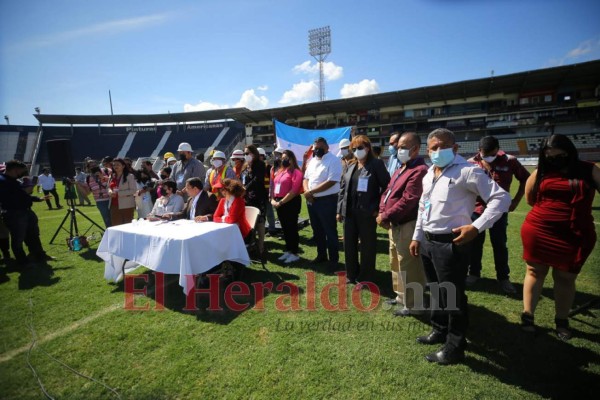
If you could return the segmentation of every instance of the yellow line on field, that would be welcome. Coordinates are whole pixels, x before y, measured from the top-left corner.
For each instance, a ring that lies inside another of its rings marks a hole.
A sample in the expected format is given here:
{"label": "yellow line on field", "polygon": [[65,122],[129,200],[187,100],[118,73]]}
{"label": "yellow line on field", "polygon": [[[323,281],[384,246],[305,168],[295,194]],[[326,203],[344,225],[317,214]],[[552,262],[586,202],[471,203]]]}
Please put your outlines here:
{"label": "yellow line on field", "polygon": [[[37,345],[39,345],[72,332],[81,327],[99,318],[124,306],[123,302],[114,304],[82,319],[64,328],[51,333],[37,340]],[[0,363],[6,362],[23,353],[29,350],[32,344],[28,343],[28,344],[16,349],[11,350],[0,355]],[[155,287],[153,286],[148,288],[146,296],[151,297],[154,293]],[[165,285],[169,285],[179,278],[165,279]]]}
{"label": "yellow line on field", "polygon": [[[71,325],[56,331],[39,339],[36,343],[41,344],[47,342],[56,338],[67,334],[94,320],[120,308],[124,305],[120,302],[119,304],[115,304],[99,311],[78,321]],[[0,356],[0,363],[9,361],[20,354],[26,352],[31,346],[30,342],[28,344],[16,349],[11,350],[1,355]]]}

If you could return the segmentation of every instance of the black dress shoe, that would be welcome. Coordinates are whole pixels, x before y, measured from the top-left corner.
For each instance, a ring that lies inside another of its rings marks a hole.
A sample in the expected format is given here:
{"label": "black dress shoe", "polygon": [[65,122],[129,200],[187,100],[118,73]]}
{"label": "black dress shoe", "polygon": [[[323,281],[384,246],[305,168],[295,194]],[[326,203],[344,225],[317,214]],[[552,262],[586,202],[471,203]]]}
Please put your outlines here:
{"label": "black dress shoe", "polygon": [[439,351],[426,355],[425,357],[427,361],[437,363],[441,365],[446,365],[458,363],[464,360],[465,356],[464,354],[464,350],[455,348],[451,349],[446,347],[442,347]]}
{"label": "black dress shoe", "polygon": [[423,344],[436,344],[445,343],[446,339],[446,334],[438,331],[433,330],[433,331],[428,334],[429,335],[421,336],[417,337],[417,342]]}
{"label": "black dress shoe", "polygon": [[357,283],[355,279],[351,279],[347,278],[346,281],[346,285],[356,285]]}
{"label": "black dress shoe", "polygon": [[386,299],[384,302],[384,304],[389,305],[396,305],[398,304],[398,300],[395,298],[389,298],[391,299]]}

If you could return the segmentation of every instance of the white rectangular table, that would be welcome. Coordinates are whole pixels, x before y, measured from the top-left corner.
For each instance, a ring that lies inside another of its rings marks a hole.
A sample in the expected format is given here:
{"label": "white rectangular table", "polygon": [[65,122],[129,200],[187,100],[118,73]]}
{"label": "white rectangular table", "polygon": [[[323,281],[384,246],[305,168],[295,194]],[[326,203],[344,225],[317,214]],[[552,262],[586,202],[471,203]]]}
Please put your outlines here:
{"label": "white rectangular table", "polygon": [[248,266],[251,262],[238,226],[232,224],[208,222],[198,223],[188,220],[179,220],[175,221],[143,221],[111,227],[106,230],[96,253],[105,261],[105,279],[117,281],[123,278],[123,273],[142,265],[154,271],[170,274],[180,274],[179,282],[186,296],[192,288],[193,280],[186,277],[206,272],[228,259]]}

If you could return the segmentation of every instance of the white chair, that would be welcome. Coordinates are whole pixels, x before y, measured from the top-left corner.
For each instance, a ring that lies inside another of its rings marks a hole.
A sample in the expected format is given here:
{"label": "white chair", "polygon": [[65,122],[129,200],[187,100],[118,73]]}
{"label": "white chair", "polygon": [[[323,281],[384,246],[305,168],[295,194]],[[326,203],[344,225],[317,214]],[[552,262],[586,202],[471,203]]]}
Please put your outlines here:
{"label": "white chair", "polygon": [[[251,230],[246,239],[246,248],[250,251],[252,251],[259,256],[262,267],[266,270],[264,254],[260,251],[259,243],[257,237],[256,225],[258,218],[260,214],[260,210],[256,207],[250,206],[245,206],[245,216],[247,221],[251,228]],[[251,261],[256,262],[255,259]]]}

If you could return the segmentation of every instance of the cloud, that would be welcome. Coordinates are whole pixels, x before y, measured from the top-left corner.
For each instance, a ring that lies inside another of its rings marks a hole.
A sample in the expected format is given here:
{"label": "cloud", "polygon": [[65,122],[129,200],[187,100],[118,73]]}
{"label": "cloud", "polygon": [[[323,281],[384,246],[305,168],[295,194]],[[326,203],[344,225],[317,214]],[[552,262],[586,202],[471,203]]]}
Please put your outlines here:
{"label": "cloud", "polygon": [[170,13],[164,13],[132,18],[116,20],[104,22],[81,28],[47,35],[40,37],[34,38],[24,43],[17,44],[14,46],[28,46],[41,47],[53,45],[88,36],[93,36],[112,35],[123,32],[145,28],[149,26],[161,24],[168,20],[174,14]]}
{"label": "cloud", "polygon": [[319,89],[317,84],[313,81],[303,81],[294,84],[291,90],[286,91],[278,102],[279,104],[284,105],[288,105],[299,104],[318,99],[319,95]]}
{"label": "cloud", "polygon": [[370,80],[365,79],[357,83],[349,84],[345,83],[340,91],[341,98],[347,98],[367,95],[371,94],[375,94],[379,92],[379,87],[377,83],[374,79]]}
{"label": "cloud", "polygon": [[588,55],[592,53],[600,53],[600,37],[595,39],[590,39],[582,42],[574,48],[568,51],[563,57],[559,58],[553,58],[548,61],[546,66],[561,66],[569,62],[575,61],[583,56]]}
{"label": "cloud", "polygon": [[262,91],[267,91],[269,87],[267,86],[269,85],[264,85],[257,87],[257,90]]}
{"label": "cloud", "polygon": [[[232,108],[245,107],[252,110],[263,109],[267,107],[269,103],[267,96],[259,96],[256,94],[254,89],[249,89],[244,91],[240,97],[240,99],[233,107],[228,104],[218,104],[207,101],[201,101],[196,104],[190,104],[188,103],[184,104],[184,112],[213,110],[220,109],[227,109]],[[266,86],[262,86],[263,90],[266,90]],[[259,86],[258,90],[261,90]]]}
{"label": "cloud", "polygon": [[[331,81],[339,79],[343,77],[343,67],[339,66],[332,62],[323,62],[323,68],[324,76],[326,81]],[[306,61],[302,63],[293,67],[292,71],[297,74],[317,75],[318,77],[319,71],[319,65],[317,62],[311,63],[311,61]]]}
{"label": "cloud", "polygon": [[227,105],[221,105],[204,101],[202,101],[194,105],[188,103],[184,104],[184,112],[201,111],[213,110],[220,109],[226,109],[231,108]]}
{"label": "cloud", "polygon": [[[244,91],[238,103],[236,103],[235,107],[245,107],[252,110],[262,109],[266,108],[269,103],[268,97],[264,96],[260,96],[256,95],[254,89],[249,89]],[[261,91],[261,86],[257,89]],[[263,90],[267,89],[262,89]]]}

